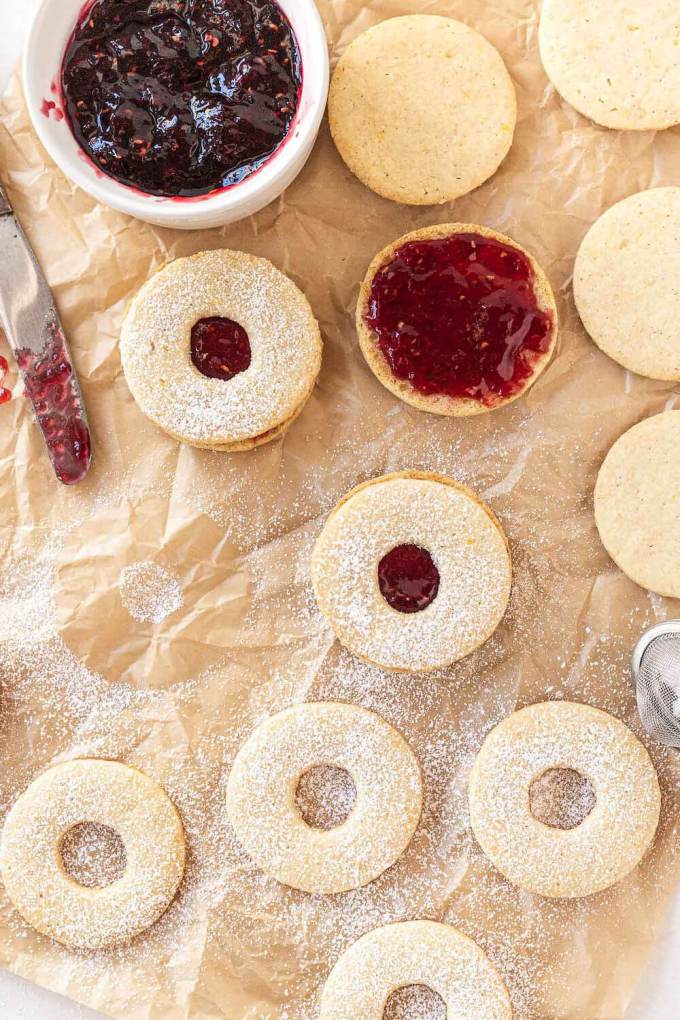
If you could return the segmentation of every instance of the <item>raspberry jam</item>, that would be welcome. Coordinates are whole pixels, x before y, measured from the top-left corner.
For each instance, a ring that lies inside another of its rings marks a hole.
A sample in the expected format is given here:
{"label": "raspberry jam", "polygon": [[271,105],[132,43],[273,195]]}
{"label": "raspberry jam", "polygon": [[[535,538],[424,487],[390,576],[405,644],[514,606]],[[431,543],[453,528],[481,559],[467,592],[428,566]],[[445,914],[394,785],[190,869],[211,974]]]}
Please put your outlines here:
{"label": "raspberry jam", "polygon": [[64,109],[76,139],[100,171],[147,194],[169,197],[196,197],[235,184],[259,168],[284,142],[297,112],[303,73],[298,45],[290,22],[276,3],[259,0],[95,0],[84,8],[66,49],[61,75]]}
{"label": "raspberry jam", "polygon": [[248,368],[251,362],[251,349],[247,332],[237,323],[229,319],[220,317],[204,318],[196,323],[191,332],[191,358],[196,368],[205,376],[227,381]]}
{"label": "raspberry jam", "polygon": [[415,613],[423,610],[433,602],[439,591],[440,575],[428,551],[413,544],[405,544],[396,547],[383,557],[379,564],[378,571],[379,587],[384,598],[392,608],[402,613]]}
{"label": "raspberry jam", "polygon": [[525,254],[504,242],[473,233],[462,233],[439,239],[406,242],[374,277],[365,322],[377,334],[379,346],[396,379],[408,381],[417,392],[426,396],[445,395],[454,398],[468,398],[490,407],[519,393],[533,374],[537,360],[550,349],[554,316],[538,307],[532,266]]}
{"label": "raspberry jam", "polygon": [[5,380],[9,371],[9,365],[6,358],[0,355],[0,405],[8,402],[12,396],[11,390],[10,390],[2,384]]}
{"label": "raspberry jam", "polygon": [[86,424],[82,417],[82,406],[73,369],[66,354],[63,334],[55,324],[48,341],[38,356],[28,349],[17,351],[17,362],[23,376],[26,393],[32,401],[56,475],[63,484],[72,485],[82,480],[89,468],[91,457],[90,435]]}

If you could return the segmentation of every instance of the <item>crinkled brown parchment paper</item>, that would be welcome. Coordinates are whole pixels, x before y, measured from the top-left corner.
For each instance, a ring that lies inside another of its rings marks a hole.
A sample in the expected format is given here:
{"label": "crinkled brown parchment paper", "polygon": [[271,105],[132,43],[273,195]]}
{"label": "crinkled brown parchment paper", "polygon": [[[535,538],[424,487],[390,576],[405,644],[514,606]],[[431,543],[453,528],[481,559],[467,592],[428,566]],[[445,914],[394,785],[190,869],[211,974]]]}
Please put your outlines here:
{"label": "crinkled brown parchment paper", "polygon": [[[325,126],[308,166],[286,195],[255,217],[221,231],[182,234],[153,229],[92,203],[49,163],[32,132],[17,82],[3,101],[0,128],[0,172],[46,270],[69,334],[93,424],[96,460],[89,481],[72,491],[55,484],[29,406],[20,396],[0,410],[1,634],[0,797],[4,811],[38,771],[63,758],[88,754],[121,758],[149,772],[165,785],[183,813],[191,849],[190,873],[177,902],[154,929],[128,949],[92,956],[68,952],[27,929],[0,893],[0,961],[5,967],[117,1017],[139,1020],[314,1020],[318,990],[339,953],[366,930],[398,918],[431,917],[456,923],[485,946],[510,985],[518,1017],[621,1020],[680,875],[677,828],[680,770],[674,757],[653,747],[664,787],[664,815],[657,842],[638,872],[606,894],[568,904],[539,900],[505,884],[476,848],[466,825],[465,784],[471,761],[486,731],[519,705],[546,697],[584,699],[638,725],[628,679],[629,651],[645,625],[680,613],[680,606],[640,590],[616,570],[599,543],[590,502],[596,471],[613,440],[639,419],[680,403],[680,388],[629,375],[590,344],[575,315],[569,282],[575,253],[586,229],[608,205],[642,188],[679,182],[680,131],[624,134],[600,129],[569,109],[550,88],[540,66],[537,47],[538,5],[530,0],[323,1],[322,9],[334,56],[359,32],[383,18],[415,10],[452,15],[474,26],[502,51],[517,87],[521,114],[512,153],[492,181],[450,207],[415,210],[381,200],[352,178],[336,154]],[[324,515],[348,488],[372,475],[409,467],[442,471],[474,487],[501,517],[513,545],[516,579],[511,610],[497,634],[480,652],[442,674],[397,678],[360,664],[339,649],[315,608],[309,585],[309,551]],[[312,401],[284,441],[246,455],[224,455],[183,448],[150,425],[133,404],[120,368],[118,336],[125,305],[148,275],[169,258],[224,244],[268,257],[302,287],[317,312],[325,338],[324,367]],[[375,251],[409,229],[452,220],[482,222],[508,233],[536,254],[552,279],[562,315],[560,355],[526,399],[480,419],[448,421],[419,413],[398,402],[374,380],[360,356],[352,322],[359,281]],[[375,709],[401,729],[421,758],[427,786],[426,811],[414,842],[397,865],[373,885],[350,894],[318,899],[283,888],[251,868],[224,820],[224,787],[233,755],[260,719],[299,699],[342,698]],[[134,620],[121,606],[118,582],[123,567],[158,562],[182,588],[184,603],[162,622]]]}

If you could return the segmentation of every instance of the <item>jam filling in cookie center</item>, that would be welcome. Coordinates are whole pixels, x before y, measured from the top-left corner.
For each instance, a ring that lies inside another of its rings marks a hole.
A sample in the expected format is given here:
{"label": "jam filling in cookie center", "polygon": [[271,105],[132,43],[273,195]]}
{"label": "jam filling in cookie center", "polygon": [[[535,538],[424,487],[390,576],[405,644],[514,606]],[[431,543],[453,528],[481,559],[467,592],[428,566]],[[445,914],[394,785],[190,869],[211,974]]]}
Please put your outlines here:
{"label": "jam filling in cookie center", "polygon": [[547,770],[534,780],[530,788],[530,807],[533,817],[547,826],[568,831],[581,825],[592,811],[596,803],[596,795],[592,784],[589,779],[574,769],[562,768],[552,768]]}
{"label": "jam filling in cookie center", "polygon": [[415,544],[404,544],[396,547],[383,557],[378,566],[378,579],[381,592],[387,603],[394,609],[402,613],[414,613],[422,611],[433,602],[439,592],[440,575],[429,552]]}
{"label": "jam filling in cookie center", "polygon": [[148,194],[166,197],[195,197],[235,184],[258,169],[284,141],[296,116],[302,87],[302,69],[298,44],[289,20],[276,3],[259,0],[95,0],[81,13],[63,59],[61,80],[65,112],[77,141],[99,170],[119,181]]}
{"label": "jam filling in cookie center", "polygon": [[221,317],[210,317],[199,320],[193,327],[191,333],[191,359],[196,368],[206,377],[227,381],[248,369],[251,363],[251,348],[247,332],[242,326],[230,319]]}
{"label": "jam filling in cookie center", "polygon": [[552,313],[539,309],[532,265],[524,253],[501,241],[473,233],[462,233],[443,238],[408,242],[395,252],[390,261],[373,278],[365,323],[377,334],[379,346],[395,378],[409,382],[414,389],[425,396],[442,396],[471,399],[490,407],[519,393],[533,373],[536,361],[550,349],[553,323]]}

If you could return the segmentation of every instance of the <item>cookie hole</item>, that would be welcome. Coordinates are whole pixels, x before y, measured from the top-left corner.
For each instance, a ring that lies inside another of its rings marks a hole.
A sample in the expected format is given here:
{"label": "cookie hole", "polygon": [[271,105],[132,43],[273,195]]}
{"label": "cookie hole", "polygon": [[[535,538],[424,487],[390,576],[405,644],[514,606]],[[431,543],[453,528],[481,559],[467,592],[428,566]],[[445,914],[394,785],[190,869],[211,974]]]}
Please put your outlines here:
{"label": "cookie hole", "polygon": [[381,593],[389,606],[399,612],[407,614],[419,612],[428,607],[438,595],[440,581],[440,574],[429,552],[415,544],[402,544],[394,548],[381,559],[378,568],[378,580]]}
{"label": "cookie hole", "polygon": [[324,830],[330,830],[343,824],[352,812],[356,799],[356,787],[350,774],[344,769],[329,765],[320,765],[311,768],[303,774],[299,781],[296,792],[296,804],[301,815],[306,824],[313,828]]}
{"label": "cookie hole", "polygon": [[590,780],[576,770],[565,768],[551,768],[535,779],[530,788],[530,806],[532,815],[540,822],[553,828],[569,830],[579,827],[595,807],[596,799],[595,791]]}
{"label": "cookie hole", "polygon": [[403,986],[389,996],[383,1014],[383,1020],[447,1020],[447,1008],[442,998],[434,991],[427,986],[419,985]]}
{"label": "cookie hole", "polygon": [[251,364],[251,349],[248,334],[242,326],[230,319],[221,317],[211,317],[199,320],[193,327],[191,333],[191,358],[194,365],[201,374],[209,378],[228,381],[246,370]]}
{"label": "cookie hole", "polygon": [[61,841],[60,852],[64,870],[78,884],[90,888],[102,888],[110,885],[123,878],[127,865],[127,855],[123,840],[115,830],[105,825],[85,821],[68,830]]}

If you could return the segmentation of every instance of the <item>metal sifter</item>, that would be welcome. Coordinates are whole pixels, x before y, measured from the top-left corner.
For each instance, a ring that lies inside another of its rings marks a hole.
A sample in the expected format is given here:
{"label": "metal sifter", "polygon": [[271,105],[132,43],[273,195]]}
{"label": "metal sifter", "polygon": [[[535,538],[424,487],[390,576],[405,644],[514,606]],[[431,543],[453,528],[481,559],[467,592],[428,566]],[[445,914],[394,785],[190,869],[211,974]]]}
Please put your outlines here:
{"label": "metal sifter", "polygon": [[680,620],[673,620],[654,626],[643,635],[636,647],[633,655],[632,670],[636,688],[639,713],[646,730],[655,740],[673,747],[680,748]]}

